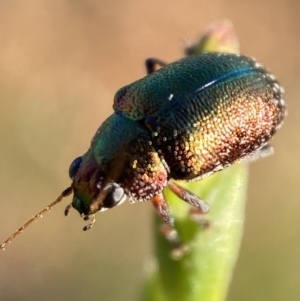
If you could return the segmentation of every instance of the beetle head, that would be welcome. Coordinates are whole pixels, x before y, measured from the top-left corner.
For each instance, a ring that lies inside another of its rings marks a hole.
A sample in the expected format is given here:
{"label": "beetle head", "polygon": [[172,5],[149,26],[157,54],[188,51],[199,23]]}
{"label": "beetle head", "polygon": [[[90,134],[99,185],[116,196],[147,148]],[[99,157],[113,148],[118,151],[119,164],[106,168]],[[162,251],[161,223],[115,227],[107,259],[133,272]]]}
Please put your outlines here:
{"label": "beetle head", "polygon": [[[142,175],[148,179],[150,176],[159,178],[161,172],[156,168],[160,160],[154,153],[150,138],[148,131],[139,123],[124,117],[117,114],[113,114],[101,125],[92,140],[90,148],[83,156],[75,159],[71,165],[69,170],[69,174],[72,180],[72,187],[74,194],[72,204],[67,207],[65,213],[67,215],[71,207],[75,208],[86,220],[98,211],[104,211],[119,205],[125,201],[127,196],[131,199],[143,199],[152,193],[157,190],[151,178],[149,184],[145,179],[141,181]],[[134,186],[136,190],[129,189]],[[140,196],[141,192],[145,194]],[[140,170],[144,170],[142,174]]]}
{"label": "beetle head", "polygon": [[114,207],[124,202],[126,198],[123,188],[118,184],[112,181],[108,181],[105,172],[97,163],[90,149],[84,156],[76,158],[70,166],[69,173],[70,177],[72,180],[72,186],[74,194],[72,203],[72,207],[76,209],[79,213],[87,219],[87,216],[91,215],[99,211],[104,211]]}

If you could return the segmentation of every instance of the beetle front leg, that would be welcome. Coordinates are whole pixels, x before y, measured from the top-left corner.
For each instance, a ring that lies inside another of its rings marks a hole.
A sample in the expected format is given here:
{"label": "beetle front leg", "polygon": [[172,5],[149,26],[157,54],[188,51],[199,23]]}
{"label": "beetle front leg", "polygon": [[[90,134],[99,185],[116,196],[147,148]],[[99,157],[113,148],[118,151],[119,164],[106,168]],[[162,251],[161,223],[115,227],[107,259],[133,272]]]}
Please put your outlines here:
{"label": "beetle front leg", "polygon": [[174,249],[180,250],[182,246],[176,230],[174,227],[174,219],[171,211],[166,200],[164,196],[161,192],[161,194],[154,196],[151,200],[151,201],[160,217],[163,219],[164,223],[161,228],[161,231],[166,238],[172,245]]}
{"label": "beetle front leg", "polygon": [[168,65],[167,63],[161,60],[154,58],[149,58],[147,59],[146,59],[145,63],[147,74],[150,74],[156,71],[157,70],[156,66],[164,67]]}

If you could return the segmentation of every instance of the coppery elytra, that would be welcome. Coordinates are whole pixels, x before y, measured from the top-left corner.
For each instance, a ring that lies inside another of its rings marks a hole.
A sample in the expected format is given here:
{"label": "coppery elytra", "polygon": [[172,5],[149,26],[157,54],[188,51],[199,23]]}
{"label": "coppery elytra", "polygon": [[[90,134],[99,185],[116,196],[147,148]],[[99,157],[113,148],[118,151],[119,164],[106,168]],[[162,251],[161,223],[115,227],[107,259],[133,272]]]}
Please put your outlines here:
{"label": "coppery elytra", "polygon": [[[85,220],[92,220],[83,230],[90,230],[95,220],[95,212],[109,209],[121,204],[127,199],[132,203],[150,200],[166,225],[166,237],[175,244],[179,242],[174,225],[174,220],[164,195],[164,188],[169,187],[173,193],[196,208],[201,213],[207,213],[210,207],[197,196],[171,180],[184,181],[199,180],[240,161],[255,159],[270,153],[271,149],[269,141],[280,126],[285,114],[285,106],[283,98],[283,91],[273,75],[255,61],[247,57],[233,54],[219,53],[204,53],[199,55],[191,55],[168,65],[161,61],[153,59],[146,60],[147,76],[122,88],[116,93],[113,105],[115,112],[103,122],[92,140],[90,148],[84,155],[74,160],[70,167],[69,173],[72,181],[71,187],[62,192],[58,199],[31,219],[4,242],[0,247],[2,249],[31,223],[36,220],[64,198],[73,192],[73,202],[65,209],[65,216],[69,213],[71,207],[75,208]],[[156,65],[160,65],[162,69],[156,70]]]}

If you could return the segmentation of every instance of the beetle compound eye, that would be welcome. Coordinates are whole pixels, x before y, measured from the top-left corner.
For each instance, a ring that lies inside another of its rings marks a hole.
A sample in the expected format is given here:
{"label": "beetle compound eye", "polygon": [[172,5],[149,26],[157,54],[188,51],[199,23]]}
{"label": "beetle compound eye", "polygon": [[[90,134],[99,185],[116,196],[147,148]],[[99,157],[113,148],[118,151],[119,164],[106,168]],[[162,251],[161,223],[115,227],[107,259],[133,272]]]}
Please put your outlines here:
{"label": "beetle compound eye", "polygon": [[125,201],[126,198],[125,193],[122,187],[115,183],[113,183],[109,188],[110,190],[105,198],[103,202],[103,207],[106,208],[111,208],[121,204]]}
{"label": "beetle compound eye", "polygon": [[79,157],[75,159],[70,166],[69,171],[69,175],[72,180],[76,175],[78,171],[82,161],[82,157]]}

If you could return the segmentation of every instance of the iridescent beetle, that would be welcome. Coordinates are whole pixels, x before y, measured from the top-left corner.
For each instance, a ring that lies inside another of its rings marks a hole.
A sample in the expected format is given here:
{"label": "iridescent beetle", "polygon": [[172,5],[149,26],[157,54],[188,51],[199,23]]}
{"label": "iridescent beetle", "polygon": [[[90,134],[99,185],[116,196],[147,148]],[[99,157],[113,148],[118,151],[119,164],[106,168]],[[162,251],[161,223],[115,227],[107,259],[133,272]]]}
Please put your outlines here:
{"label": "iridescent beetle", "polygon": [[[71,186],[64,191],[57,200],[30,220],[3,243],[1,249],[30,224],[52,208],[57,203],[73,192],[73,202],[64,210],[67,216],[71,207],[75,208],[85,220],[92,220],[83,230],[90,230],[95,220],[95,212],[109,209],[121,204],[128,198],[131,203],[151,200],[173,237],[176,237],[173,218],[163,193],[164,188],[168,187],[183,200],[198,208],[199,212],[206,213],[209,208],[207,204],[191,192],[174,183],[171,179],[187,181],[199,180],[240,161],[268,153],[272,149],[268,142],[280,126],[285,114],[285,106],[283,98],[283,90],[273,76],[254,60],[240,55],[221,53],[206,53],[187,57],[167,65],[158,60],[150,59],[146,61],[148,76],[122,88],[117,92],[114,101],[114,113],[102,124],[92,140],[89,150],[82,156],[74,160],[70,167],[69,173],[72,180]],[[155,72],[157,63],[163,67]]]}

